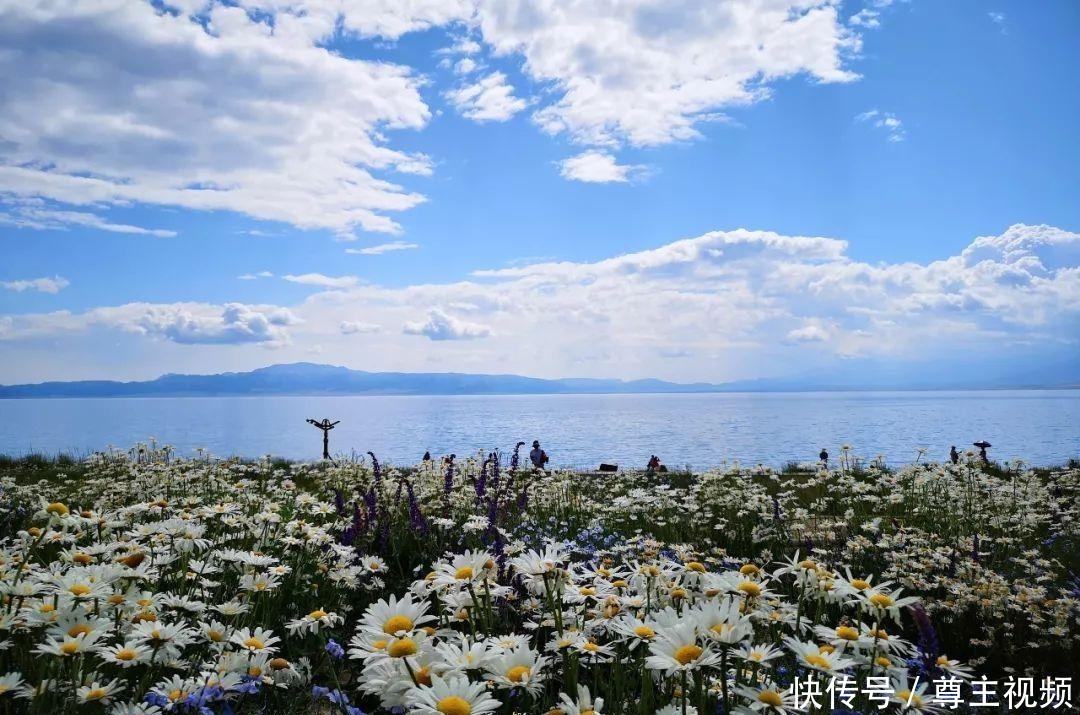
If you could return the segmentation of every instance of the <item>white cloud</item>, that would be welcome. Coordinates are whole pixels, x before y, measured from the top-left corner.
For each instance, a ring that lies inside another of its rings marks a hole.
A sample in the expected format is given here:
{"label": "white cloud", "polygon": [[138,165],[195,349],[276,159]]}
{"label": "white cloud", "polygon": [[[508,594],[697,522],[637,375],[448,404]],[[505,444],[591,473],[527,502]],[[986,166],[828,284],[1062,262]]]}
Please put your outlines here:
{"label": "white cloud", "polygon": [[263,270],[256,273],[246,273],[239,276],[238,275],[238,279],[243,280],[257,280],[261,278],[270,278],[275,276],[272,272]]}
{"label": "white cloud", "polygon": [[[398,234],[402,229],[393,216],[426,200],[398,177],[433,173],[432,157],[394,148],[394,130],[423,130],[432,113],[419,92],[428,79],[393,61],[350,58],[332,48],[344,34],[394,41],[406,33],[444,26],[463,33],[444,53],[460,73],[472,76],[481,69],[481,54],[520,61],[523,74],[543,90],[524,99],[498,71],[445,93],[462,115],[479,122],[504,121],[535,104],[534,120],[544,131],[595,147],[655,145],[697,137],[700,123],[719,119],[723,110],[762,100],[777,80],[803,74],[814,82],[845,82],[856,78],[844,62],[859,51],[859,35],[839,18],[836,0],[730,0],[714,2],[643,0],[598,4],[589,0],[281,0],[170,0],[161,6],[134,0],[0,0],[0,68],[6,100],[0,108],[0,195],[38,197],[76,207],[148,204],[200,210],[228,210],[309,229],[329,229],[348,239],[358,230]],[[120,232],[171,235],[170,231],[113,223],[84,210],[49,220]],[[33,223],[13,211],[6,220]]]}
{"label": "white cloud", "polygon": [[339,328],[341,334],[346,335],[361,333],[371,333],[380,332],[381,328],[378,324],[370,323],[359,321],[341,321]]}
{"label": "white cloud", "polygon": [[116,330],[185,345],[259,344],[271,347],[281,347],[290,343],[288,328],[301,322],[289,309],[277,306],[230,303],[219,305],[199,303],[154,304],[148,303],[131,303],[125,305],[95,308],[79,314],[63,311],[44,314],[11,316],[7,331],[0,334],[0,340],[27,339],[56,335],[73,335],[93,329]]}
{"label": "white cloud", "polygon": [[1005,14],[1001,12],[989,12],[988,15],[991,21],[998,26],[1003,35],[1007,33],[1005,24],[1007,19]]}
{"label": "white cloud", "polygon": [[395,241],[357,249],[345,249],[345,254],[366,255],[381,255],[390,252],[415,249],[420,248],[418,244],[401,241]]}
{"label": "white cloud", "polygon": [[[0,0],[0,76],[4,77],[5,100],[0,109],[0,193],[46,198],[78,206],[138,202],[207,210],[224,209],[307,228],[326,228],[348,235],[356,228],[387,233],[400,230],[388,214],[416,206],[423,198],[372,172],[431,173],[431,161],[423,155],[398,151],[387,145],[386,130],[423,128],[430,114],[418,91],[421,81],[409,68],[384,62],[348,59],[319,44],[335,32],[337,14],[327,3],[248,3],[273,10],[273,17],[215,3],[197,19],[187,13],[209,3],[195,3],[180,13],[158,11],[150,2],[106,0],[47,3],[36,0]],[[444,21],[447,15],[433,7],[406,18],[389,9],[347,13],[346,28],[389,35]]]}
{"label": "white cloud", "polygon": [[[928,263],[867,263],[849,258],[845,240],[745,230],[719,231],[593,262],[552,261],[476,272],[470,281],[386,287],[312,274],[304,281],[320,289],[290,307],[249,306],[251,323],[285,309],[290,317],[274,331],[248,330],[252,342],[271,341],[299,360],[305,347],[319,343],[331,354],[363,360],[370,369],[427,370],[433,367],[545,375],[589,374],[603,376],[717,380],[789,369],[803,371],[823,356],[880,356],[898,360],[999,351],[1022,342],[1050,351],[1077,347],[1080,333],[1080,235],[1052,227],[1016,225],[998,235],[978,238],[954,255]],[[4,318],[4,344],[48,335],[60,356],[70,335],[111,327],[177,342],[189,334],[235,340],[246,333],[225,326],[246,321],[225,318],[223,306],[196,304],[162,306],[132,305],[77,313],[16,314]],[[406,328],[368,333],[363,354],[343,338],[343,323],[361,323]],[[439,344],[417,352],[414,335],[426,336]],[[683,355],[673,366],[663,353]],[[216,369],[211,355],[205,367]]]}
{"label": "white cloud", "polygon": [[839,18],[834,0],[746,0],[704,3],[687,0],[634,0],[616,3],[598,3],[587,0],[531,0],[523,4],[483,0],[477,3],[476,25],[496,54],[522,54],[525,72],[535,80],[553,87],[558,98],[536,112],[535,119],[549,133],[565,133],[584,144],[605,145],[626,142],[644,147],[697,137],[697,124],[715,118],[718,110],[754,102],[768,95],[771,81],[803,74],[818,82],[847,82],[857,77],[843,65],[845,56],[859,51],[859,39]]}
{"label": "white cloud", "polygon": [[453,67],[455,73],[461,75],[469,74],[475,71],[479,66],[477,62],[471,58],[465,57],[456,62]]}
{"label": "white cloud", "polygon": [[[133,225],[111,222],[93,213],[64,210],[46,207],[42,201],[24,199],[8,196],[9,205],[7,212],[0,212],[0,224],[35,230],[67,230],[74,226],[125,234],[146,235],[156,237],[172,237],[177,235],[175,231],[162,229],[151,229]],[[0,203],[4,202],[4,196],[0,194]]]}
{"label": "white cloud", "polygon": [[498,72],[493,72],[478,81],[447,92],[446,97],[464,117],[480,122],[494,121],[499,122],[508,120],[527,106],[527,102],[513,95],[513,87],[508,84],[505,74]]}
{"label": "white cloud", "polygon": [[874,9],[868,8],[863,8],[858,12],[851,16],[848,21],[849,25],[856,27],[861,27],[871,29],[879,28],[881,24],[880,13]]}
{"label": "white cloud", "polygon": [[355,287],[360,281],[354,276],[346,276],[334,277],[325,275],[318,273],[307,273],[299,275],[286,275],[281,278],[286,281],[295,283],[320,287],[330,289],[341,289]]}
{"label": "white cloud", "polygon": [[598,151],[587,151],[564,160],[560,162],[560,174],[565,178],[577,181],[595,183],[628,182],[634,177],[643,175],[647,168],[640,165],[622,165],[610,154]]}
{"label": "white cloud", "polygon": [[823,342],[828,340],[829,334],[827,330],[819,324],[811,323],[799,328],[793,329],[787,333],[787,339],[796,342]]}
{"label": "white cloud", "polygon": [[490,336],[491,329],[487,326],[461,320],[438,308],[434,308],[428,311],[426,322],[409,322],[404,325],[403,332],[412,335],[422,335],[434,341],[469,340]]}
{"label": "white cloud", "polygon": [[889,142],[896,143],[904,141],[906,137],[906,130],[904,129],[902,121],[890,112],[883,112],[877,109],[873,109],[855,116],[856,121],[861,122],[869,123],[885,132]]}
{"label": "white cloud", "polygon": [[61,276],[56,276],[51,278],[45,277],[40,278],[9,281],[0,281],[0,286],[8,290],[19,292],[30,290],[44,293],[55,294],[70,285],[69,281]]}
{"label": "white cloud", "polygon": [[[176,364],[211,372],[222,370],[221,352],[207,351],[199,364],[178,342],[249,342],[279,348],[278,360],[303,359],[309,346],[320,345],[339,362],[373,370],[507,372],[545,376],[659,377],[684,381],[709,381],[799,373],[854,356],[904,361],[970,360],[972,355],[999,355],[1024,345],[1032,355],[1077,355],[1080,332],[1080,234],[1052,227],[1016,225],[998,235],[977,238],[953,255],[927,263],[868,263],[850,258],[846,241],[828,237],[792,236],[753,230],[716,231],[645,250],[588,262],[552,261],[475,272],[470,280],[394,287],[315,278],[307,284],[320,288],[290,307],[248,306],[250,320],[225,319],[223,305],[150,306],[139,304],[71,313],[0,315],[0,364],[22,370],[20,376],[47,379],[70,375],[64,355],[115,352],[115,330],[154,339],[155,365],[166,371]],[[256,347],[239,348],[231,368],[253,367],[267,361]],[[27,361],[28,342],[47,337],[47,347]],[[357,340],[349,330],[365,325],[386,327]],[[416,335],[432,340],[419,351]],[[276,325],[270,316],[287,311]],[[231,326],[253,324],[247,331]],[[128,368],[115,366],[118,377]]]}

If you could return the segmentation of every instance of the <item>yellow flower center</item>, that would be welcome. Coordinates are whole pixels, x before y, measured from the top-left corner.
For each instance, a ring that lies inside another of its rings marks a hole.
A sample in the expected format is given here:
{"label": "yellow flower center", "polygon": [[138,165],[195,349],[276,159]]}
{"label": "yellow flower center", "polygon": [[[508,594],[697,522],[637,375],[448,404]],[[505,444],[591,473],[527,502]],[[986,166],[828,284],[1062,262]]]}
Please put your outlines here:
{"label": "yellow flower center", "polygon": [[822,655],[816,654],[812,654],[805,657],[806,662],[814,666],[827,670],[831,668],[829,661]]}
{"label": "yellow flower center", "polygon": [[119,605],[125,602],[125,597],[121,594],[112,594],[107,600],[110,605]]}
{"label": "yellow flower center", "polygon": [[91,633],[92,629],[88,626],[84,624],[80,624],[74,626],[68,630],[68,635],[73,638],[83,635]]}
{"label": "yellow flower center", "polygon": [[436,706],[436,710],[444,715],[470,715],[472,712],[472,708],[468,701],[458,696],[449,696],[439,700]]}
{"label": "yellow flower center", "polygon": [[805,559],[799,563],[800,567],[805,570],[813,570],[817,568],[817,564],[813,560],[809,559]]}
{"label": "yellow flower center", "polygon": [[248,676],[257,678],[262,676],[262,669],[257,666],[252,666],[248,668]]}
{"label": "yellow flower center", "polygon": [[909,703],[913,706],[921,709],[923,705],[923,700],[919,695],[915,694],[908,690],[901,690],[896,692],[896,697],[905,703]]}
{"label": "yellow flower center", "polygon": [[60,516],[66,516],[69,514],[69,510],[67,506],[60,502],[52,502],[46,508],[46,512]]}
{"label": "yellow flower center", "polygon": [[870,587],[870,585],[868,581],[861,579],[855,579],[851,581],[851,585],[858,590],[864,590]]}
{"label": "yellow flower center", "polygon": [[761,587],[757,583],[750,581],[744,581],[739,584],[737,588],[748,596],[751,597],[756,597],[760,595],[761,591]]}
{"label": "yellow flower center", "polygon": [[84,565],[92,563],[92,557],[85,553],[80,552],[73,556],[73,562]]}
{"label": "yellow flower center", "polygon": [[386,648],[388,641],[384,640],[376,640],[371,644],[372,650],[383,650]]}
{"label": "yellow flower center", "polygon": [[415,655],[418,651],[418,647],[415,641],[410,638],[403,638],[392,643],[389,647],[387,653],[394,658],[401,658]]}
{"label": "yellow flower center", "polygon": [[314,620],[318,620],[326,617],[327,613],[321,609],[316,609],[308,614],[309,618]]}
{"label": "yellow flower center", "polygon": [[687,592],[682,588],[677,587],[671,590],[671,598],[676,599],[676,600],[686,598]]}
{"label": "yellow flower center", "polygon": [[208,639],[213,642],[220,642],[224,640],[224,635],[221,631],[214,629],[210,629],[207,633]]}
{"label": "yellow flower center", "polygon": [[888,668],[892,666],[892,661],[888,658],[884,656],[879,656],[874,660],[875,664],[881,667]]}
{"label": "yellow flower center", "polygon": [[655,637],[655,630],[649,626],[642,625],[635,627],[634,632],[637,637],[644,639],[651,639]]}
{"label": "yellow flower center", "polygon": [[414,676],[419,684],[431,687],[432,682],[430,669],[428,667],[424,667],[417,670],[414,674]]}
{"label": "yellow flower center", "polygon": [[830,654],[835,652],[835,648],[830,644],[822,644],[819,648],[819,652],[823,654]]}
{"label": "yellow flower center", "polygon": [[583,649],[591,652],[595,652],[599,650],[599,646],[595,643],[590,641],[585,643],[582,647]]}
{"label": "yellow flower center", "polygon": [[527,666],[521,665],[511,667],[506,675],[507,679],[512,682],[519,683],[524,681],[529,674],[530,670]]}
{"label": "yellow flower center", "polygon": [[138,656],[135,650],[127,648],[123,648],[116,652],[115,657],[118,660],[128,662],[133,660]]}
{"label": "yellow flower center", "polygon": [[894,602],[892,598],[885,594],[879,593],[870,597],[870,603],[879,608],[887,608],[892,606]]}
{"label": "yellow flower center", "polygon": [[473,578],[474,572],[472,566],[464,566],[456,570],[455,579],[460,580],[469,580]]}
{"label": "yellow flower center", "polygon": [[44,613],[53,613],[56,609],[54,605],[50,603],[44,603],[39,607],[39,612]]}
{"label": "yellow flower center", "polygon": [[678,648],[673,655],[674,659],[682,665],[686,665],[694,661],[702,655],[703,649],[695,644],[687,644]]}
{"label": "yellow flower center", "polygon": [[107,693],[106,689],[102,688],[93,688],[86,694],[85,699],[88,701],[94,701],[99,700],[106,697]]}
{"label": "yellow flower center", "polygon": [[90,592],[91,588],[87,585],[79,583],[76,583],[69,587],[68,591],[77,597],[84,596]]}
{"label": "yellow flower center", "polygon": [[254,637],[250,637],[243,641],[243,645],[248,648],[252,650],[260,650],[265,648],[265,644],[261,639]]}
{"label": "yellow flower center", "polygon": [[629,587],[626,581],[622,579],[618,579],[612,582],[612,586],[619,589]]}
{"label": "yellow flower center", "polygon": [[770,706],[778,708],[782,706],[783,700],[780,694],[772,690],[766,690],[759,693],[757,697],[757,700]]}
{"label": "yellow flower center", "polygon": [[384,632],[391,635],[400,631],[410,631],[414,628],[414,624],[413,620],[406,616],[402,615],[394,615],[385,622],[383,628]]}
{"label": "yellow flower center", "polygon": [[949,661],[946,655],[940,655],[936,660],[936,664],[939,666],[949,666]]}
{"label": "yellow flower center", "polygon": [[186,693],[179,689],[175,689],[170,691],[167,697],[170,701],[175,702],[186,696]]}
{"label": "yellow flower center", "polygon": [[705,567],[702,563],[695,561],[691,561],[686,563],[686,568],[691,571],[702,573],[706,571]]}
{"label": "yellow flower center", "polygon": [[268,665],[275,670],[281,670],[285,669],[289,667],[289,662],[283,658],[279,657],[273,659],[269,661]]}
{"label": "yellow flower center", "polygon": [[595,588],[591,587],[583,587],[579,589],[580,595],[585,596],[595,596],[596,592]]}
{"label": "yellow flower center", "polygon": [[72,655],[78,652],[79,648],[77,643],[73,642],[64,642],[60,647],[60,651],[65,655]]}
{"label": "yellow flower center", "polygon": [[858,639],[859,635],[857,630],[848,626],[841,626],[836,629],[836,634],[838,638],[849,641],[854,641]]}
{"label": "yellow flower center", "polygon": [[759,573],[760,571],[759,567],[751,563],[747,563],[742,566],[739,570],[740,574],[745,575],[750,575]]}

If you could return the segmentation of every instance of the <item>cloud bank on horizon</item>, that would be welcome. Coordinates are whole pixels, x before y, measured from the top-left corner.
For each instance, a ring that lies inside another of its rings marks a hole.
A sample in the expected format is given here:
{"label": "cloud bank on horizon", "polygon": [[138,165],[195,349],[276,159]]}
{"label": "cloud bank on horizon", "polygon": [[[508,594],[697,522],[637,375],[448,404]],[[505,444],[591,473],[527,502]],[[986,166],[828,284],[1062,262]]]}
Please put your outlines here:
{"label": "cloud bank on horizon", "polygon": [[[807,106],[863,81],[867,33],[885,33],[901,2],[824,0],[637,0],[601,4],[579,0],[158,0],[0,0],[0,237],[10,258],[0,270],[0,382],[96,377],[147,378],[168,371],[216,372],[321,356],[333,362],[370,370],[435,370],[713,381],[831,369],[857,359],[977,364],[987,354],[1080,356],[1080,236],[1065,225],[1028,225],[1066,215],[1049,200],[996,226],[997,236],[951,235],[948,249],[919,262],[843,229],[813,236],[742,218],[732,205],[722,221],[704,209],[713,196],[696,195],[700,213],[678,227],[658,220],[637,234],[580,249],[589,236],[552,237],[544,259],[523,260],[514,251],[516,225],[503,222],[500,254],[469,242],[478,211],[436,197],[469,160],[491,168],[489,214],[512,193],[534,196],[545,213],[625,212],[664,177],[721,178],[726,152],[688,159],[688,147],[707,149],[716,127],[765,132],[778,145],[789,136],[746,112],[800,94]],[[845,99],[824,120],[882,151],[907,152],[933,129],[931,118],[887,94]],[[439,275],[414,276],[407,262],[425,263],[432,245],[409,226],[415,216],[459,244],[462,259]],[[103,285],[55,264],[56,242],[73,235],[105,247],[80,266],[106,275]],[[338,243],[333,259],[312,262],[286,240]],[[684,194],[664,189],[654,200],[685,211]],[[218,249],[213,237],[228,234],[249,240],[242,249]],[[1010,13],[1010,33],[992,32],[999,42],[1024,36]],[[180,257],[201,263],[186,274],[171,267]],[[566,200],[567,191],[590,192],[587,205]],[[769,230],[702,230],[743,224]],[[118,300],[116,283],[132,283]]]}
{"label": "cloud bank on horizon", "polygon": [[296,305],[129,304],[74,313],[65,311],[7,316],[0,323],[0,356],[30,342],[73,347],[87,341],[144,340],[166,361],[194,345],[230,346],[231,356],[255,364],[305,359],[314,352],[375,370],[467,369],[478,372],[515,372],[543,376],[655,376],[686,380],[715,380],[753,375],[753,365],[770,364],[791,369],[855,358],[927,361],[962,357],[1021,350],[1054,353],[1075,351],[1080,327],[1080,235],[1047,226],[1014,225],[998,236],[977,237],[958,255],[929,263],[870,264],[850,258],[846,241],[748,230],[720,231],[590,263],[551,262],[475,271],[470,280],[396,288],[362,283],[353,276],[287,275],[282,279],[310,287],[312,293]]}

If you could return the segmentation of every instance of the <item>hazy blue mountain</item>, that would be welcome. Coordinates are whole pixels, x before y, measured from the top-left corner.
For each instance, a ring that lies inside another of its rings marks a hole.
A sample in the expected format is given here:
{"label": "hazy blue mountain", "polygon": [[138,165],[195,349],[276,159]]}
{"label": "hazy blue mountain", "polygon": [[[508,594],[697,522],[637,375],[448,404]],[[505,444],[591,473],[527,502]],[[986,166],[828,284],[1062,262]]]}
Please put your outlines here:
{"label": "hazy blue mountain", "polygon": [[365,372],[337,366],[303,363],[273,365],[251,371],[203,375],[166,374],[154,380],[133,382],[101,381],[48,382],[35,384],[0,386],[0,398],[91,397],[294,395],[361,395],[542,394],[688,393],[693,392],[843,390],[880,389],[975,389],[1017,387],[1077,387],[1080,383],[1073,370],[1064,369],[1058,373],[1029,376],[1004,370],[994,373],[973,374],[970,370],[944,371],[937,369],[930,379],[913,367],[900,367],[861,361],[834,375],[758,379],[718,384],[700,383],[684,384],[648,379],[630,381],[586,378],[543,379],[512,375],[437,373]]}
{"label": "hazy blue mountain", "polygon": [[24,385],[0,386],[0,397],[79,397],[322,394],[434,395],[445,394],[542,394],[656,392],[697,392],[718,390],[718,386],[706,384],[679,384],[653,380],[628,381],[597,379],[550,380],[512,375],[493,375],[453,373],[364,372],[336,366],[305,363],[266,366],[252,371],[206,375],[167,374],[153,380],[136,382],[98,381],[52,382]]}

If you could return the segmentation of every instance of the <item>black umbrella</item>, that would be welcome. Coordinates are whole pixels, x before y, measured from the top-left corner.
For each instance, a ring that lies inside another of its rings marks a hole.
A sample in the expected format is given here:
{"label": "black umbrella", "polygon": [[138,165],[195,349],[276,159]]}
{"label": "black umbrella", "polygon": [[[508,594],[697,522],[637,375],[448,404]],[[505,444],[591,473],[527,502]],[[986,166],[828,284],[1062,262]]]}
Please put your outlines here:
{"label": "black umbrella", "polygon": [[991,447],[992,445],[984,440],[985,441],[981,441],[973,443],[973,446],[977,447],[981,449],[985,449]]}

